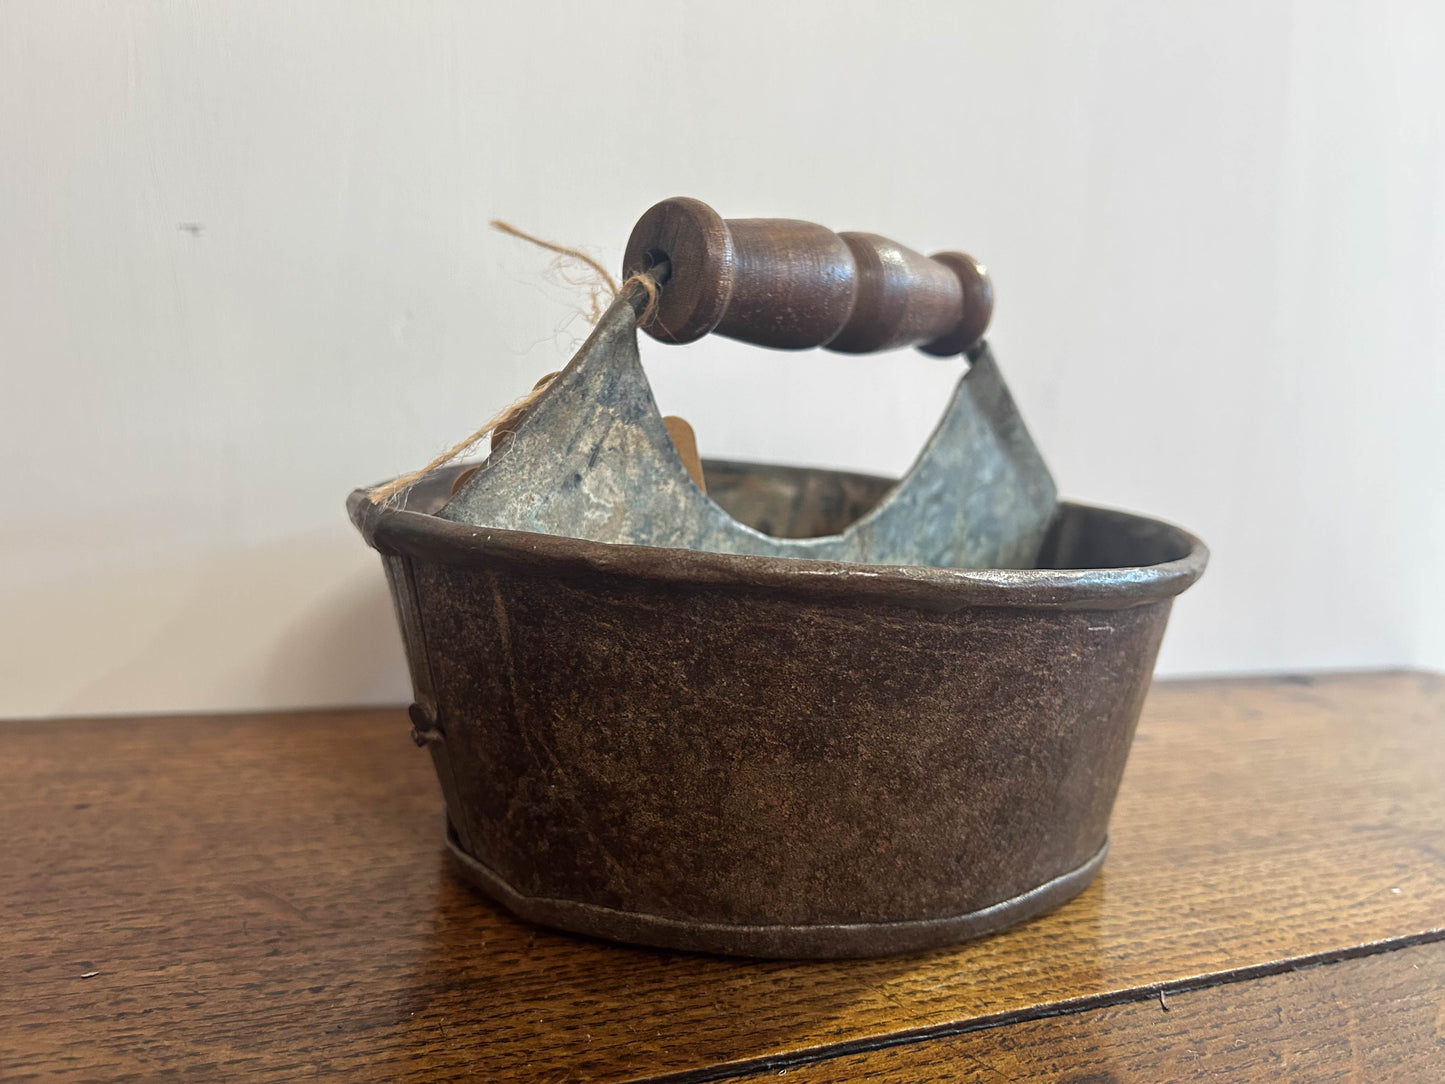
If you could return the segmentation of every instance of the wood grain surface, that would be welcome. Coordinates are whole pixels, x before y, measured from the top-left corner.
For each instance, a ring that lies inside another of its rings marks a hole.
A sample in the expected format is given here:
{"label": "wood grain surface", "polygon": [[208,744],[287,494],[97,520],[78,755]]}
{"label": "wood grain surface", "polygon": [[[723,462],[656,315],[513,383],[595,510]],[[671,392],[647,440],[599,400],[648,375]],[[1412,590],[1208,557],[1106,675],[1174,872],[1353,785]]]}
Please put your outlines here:
{"label": "wood grain surface", "polygon": [[1445,1080],[1445,944],[1438,942],[1308,969],[1123,1004],[887,1048],[748,1078],[757,1081],[784,1078],[791,1084],[840,1084],[844,1082],[994,1084],[1025,1080],[1043,1084],[1111,1084],[1243,1080],[1428,1082]]}
{"label": "wood grain surface", "polygon": [[912,345],[939,356],[956,355],[978,343],[988,327],[995,298],[985,265],[962,253],[950,252],[927,257],[877,233],[836,232],[815,223],[791,219],[723,219],[714,209],[694,198],[677,197],[655,204],[637,222],[625,248],[623,278],[648,272],[663,286],[653,315],[641,323],[652,336],[664,342],[686,343],[712,332],[764,346],[792,349],[820,346],[843,353],[865,353]]}
{"label": "wood grain surface", "polygon": [[359,1080],[621,1080],[678,1073],[700,1079],[784,1068],[877,1045],[1097,1007],[1160,987],[1202,986],[1445,936],[1445,678],[1398,673],[1157,685],[1149,698],[1113,821],[1113,848],[1100,881],[1058,912],[1011,932],[946,951],[875,961],[811,964],[727,960],[621,947],[524,926],[473,895],[455,879],[442,853],[442,808],[427,758],[412,747],[402,711],[0,723],[0,823],[5,841],[0,906],[0,1079],[291,1078],[320,1074]]}

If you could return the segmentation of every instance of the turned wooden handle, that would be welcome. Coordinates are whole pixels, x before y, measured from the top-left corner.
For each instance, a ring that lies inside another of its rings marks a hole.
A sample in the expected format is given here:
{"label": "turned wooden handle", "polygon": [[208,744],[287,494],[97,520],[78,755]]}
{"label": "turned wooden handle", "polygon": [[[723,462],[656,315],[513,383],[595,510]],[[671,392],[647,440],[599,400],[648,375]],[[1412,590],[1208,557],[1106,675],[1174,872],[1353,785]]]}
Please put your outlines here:
{"label": "turned wooden handle", "polygon": [[862,353],[909,345],[939,356],[959,354],[981,340],[993,311],[993,288],[984,266],[963,253],[946,252],[927,257],[873,233],[836,233],[810,222],[782,219],[724,219],[699,200],[681,197],[666,200],[649,209],[636,224],[625,251],[624,273],[628,276],[651,270],[662,284],[655,312],[644,328],[655,338],[669,343],[689,343],[711,332],[765,346],[792,350],[820,346],[837,352]]}

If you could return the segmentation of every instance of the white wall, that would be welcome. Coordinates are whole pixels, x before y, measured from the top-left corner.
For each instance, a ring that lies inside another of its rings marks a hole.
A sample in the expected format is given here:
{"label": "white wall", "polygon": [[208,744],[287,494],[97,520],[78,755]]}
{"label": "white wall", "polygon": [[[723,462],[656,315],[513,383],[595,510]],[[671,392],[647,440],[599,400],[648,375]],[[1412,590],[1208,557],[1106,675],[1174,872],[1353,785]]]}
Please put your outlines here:
{"label": "white wall", "polygon": [[[485,226],[494,215],[591,249],[614,267],[634,218],[661,196],[696,194],[729,216],[786,215],[883,233],[925,250],[962,246],[989,262],[1000,299],[991,341],[1066,494],[1153,513],[1190,526],[1213,546],[1212,570],[1177,606],[1161,669],[1175,673],[1445,663],[1445,17],[1439,4],[1258,0],[1224,3],[742,3],[677,5],[406,3],[6,3],[0,4],[0,715],[148,711],[403,701],[408,690],[378,563],[343,517],[347,490],[418,464],[563,362],[584,330],[575,290],[543,276],[544,258]],[[693,420],[706,453],[900,472],[920,446],[960,368],[909,352],[871,359],[775,354],[713,340],[687,348],[644,347],[662,405]]]}

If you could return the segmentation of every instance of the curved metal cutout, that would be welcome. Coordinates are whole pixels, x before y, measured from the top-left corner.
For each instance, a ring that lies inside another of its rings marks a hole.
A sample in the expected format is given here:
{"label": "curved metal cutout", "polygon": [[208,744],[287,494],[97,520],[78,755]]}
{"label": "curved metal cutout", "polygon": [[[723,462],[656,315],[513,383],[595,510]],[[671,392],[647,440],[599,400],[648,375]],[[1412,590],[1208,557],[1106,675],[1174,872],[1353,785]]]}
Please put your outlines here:
{"label": "curved metal cutout", "polygon": [[795,557],[869,564],[970,568],[1027,568],[1033,565],[1057,502],[1054,484],[1016,409],[990,352],[985,347],[959,382],[945,414],[908,473],[881,503],[838,535],[795,539],[768,536],[737,521],[692,482],[667,433],[637,352],[635,313],[621,300],[610,308],[586,343],[504,443],[438,514],[455,522],[616,543],[740,554]]}

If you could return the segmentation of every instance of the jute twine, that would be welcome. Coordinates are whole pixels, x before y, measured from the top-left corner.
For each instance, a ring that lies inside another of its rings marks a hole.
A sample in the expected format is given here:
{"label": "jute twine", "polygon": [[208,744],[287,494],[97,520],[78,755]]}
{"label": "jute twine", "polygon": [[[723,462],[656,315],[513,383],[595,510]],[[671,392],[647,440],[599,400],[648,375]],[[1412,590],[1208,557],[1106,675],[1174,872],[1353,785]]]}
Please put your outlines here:
{"label": "jute twine", "polygon": [[[491,220],[492,228],[558,254],[559,260],[572,260],[588,269],[597,277],[591,284],[589,322],[595,324],[611,303],[619,297],[641,291],[647,300],[638,315],[638,323],[644,326],[654,318],[658,301],[658,284],[649,274],[634,274],[620,285],[601,263],[585,252],[537,237],[501,220]],[[514,427],[549,387],[559,373],[553,373],[543,379],[528,393],[505,407],[476,430],[432,459],[425,466],[372,489],[368,495],[374,503],[383,503],[429,474],[474,450],[481,441],[495,430],[507,431]]]}

